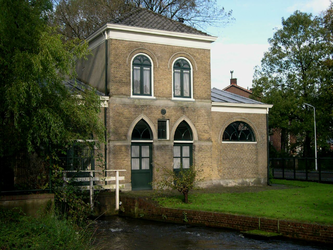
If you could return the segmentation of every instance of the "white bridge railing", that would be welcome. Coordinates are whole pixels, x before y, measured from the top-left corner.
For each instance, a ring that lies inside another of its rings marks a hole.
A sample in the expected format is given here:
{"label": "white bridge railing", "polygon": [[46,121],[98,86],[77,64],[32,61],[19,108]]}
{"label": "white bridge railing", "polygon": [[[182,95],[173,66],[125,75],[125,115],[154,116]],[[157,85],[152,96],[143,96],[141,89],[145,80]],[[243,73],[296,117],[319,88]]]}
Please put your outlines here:
{"label": "white bridge railing", "polygon": [[[89,190],[90,192],[90,203],[91,209],[93,209],[93,205],[94,189],[99,190],[103,189],[107,190],[114,189],[115,191],[115,209],[119,211],[119,190],[122,185],[120,185],[118,181],[125,180],[125,176],[119,176],[119,172],[123,172],[127,170],[82,170],[78,172],[79,171],[72,170],[74,171],[63,171],[63,175],[64,185],[67,183],[72,182],[89,182],[89,185],[83,186],[79,186],[80,189],[85,190]],[[68,177],[67,174],[70,173],[89,173],[89,177]],[[104,172],[115,172],[115,176],[103,176],[99,177],[93,175],[95,174],[93,173],[101,175]],[[116,182],[113,184],[94,184],[94,182]]]}

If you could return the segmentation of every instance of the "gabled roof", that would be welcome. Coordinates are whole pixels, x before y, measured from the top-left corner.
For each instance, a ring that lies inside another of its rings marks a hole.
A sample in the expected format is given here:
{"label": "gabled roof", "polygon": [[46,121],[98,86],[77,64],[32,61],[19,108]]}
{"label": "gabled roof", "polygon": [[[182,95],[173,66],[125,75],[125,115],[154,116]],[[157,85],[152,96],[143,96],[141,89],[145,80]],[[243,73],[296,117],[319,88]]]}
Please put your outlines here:
{"label": "gabled roof", "polygon": [[264,103],[248,98],[229,92],[215,88],[214,87],[211,91],[211,98],[212,102],[232,103],[247,104],[264,104]]}
{"label": "gabled roof", "polygon": [[168,31],[185,33],[190,34],[203,35],[210,36],[205,33],[184,24],[178,21],[173,20],[162,15],[149,10],[144,8],[138,8],[133,11],[126,14],[108,23],[110,23],[123,25],[143,28],[161,30]]}
{"label": "gabled roof", "polygon": [[237,88],[247,93],[252,94],[252,91],[242,87],[238,85],[232,84],[229,85],[222,90],[226,91],[231,88]]}

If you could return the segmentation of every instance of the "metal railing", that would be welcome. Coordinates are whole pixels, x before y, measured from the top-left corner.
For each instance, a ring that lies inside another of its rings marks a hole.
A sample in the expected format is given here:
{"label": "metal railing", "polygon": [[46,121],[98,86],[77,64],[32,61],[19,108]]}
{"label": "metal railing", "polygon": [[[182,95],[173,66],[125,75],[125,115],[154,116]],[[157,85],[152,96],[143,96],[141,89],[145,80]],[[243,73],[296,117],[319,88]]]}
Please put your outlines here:
{"label": "metal railing", "polygon": [[272,178],[279,179],[300,180],[322,182],[333,183],[333,158],[326,157],[322,157],[317,159],[318,167],[316,171],[316,167],[315,158],[303,158],[292,157],[288,158],[270,158],[270,173]]}

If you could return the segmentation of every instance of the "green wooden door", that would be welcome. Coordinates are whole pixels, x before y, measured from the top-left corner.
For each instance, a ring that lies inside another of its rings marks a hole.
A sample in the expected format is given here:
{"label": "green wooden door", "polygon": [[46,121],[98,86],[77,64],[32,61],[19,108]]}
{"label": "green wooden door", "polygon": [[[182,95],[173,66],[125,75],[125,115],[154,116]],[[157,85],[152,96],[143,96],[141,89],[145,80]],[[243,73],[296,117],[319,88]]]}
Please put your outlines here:
{"label": "green wooden door", "polygon": [[152,181],[152,143],[132,143],[131,148],[131,176],[132,190],[143,190],[152,189],[151,183]]}

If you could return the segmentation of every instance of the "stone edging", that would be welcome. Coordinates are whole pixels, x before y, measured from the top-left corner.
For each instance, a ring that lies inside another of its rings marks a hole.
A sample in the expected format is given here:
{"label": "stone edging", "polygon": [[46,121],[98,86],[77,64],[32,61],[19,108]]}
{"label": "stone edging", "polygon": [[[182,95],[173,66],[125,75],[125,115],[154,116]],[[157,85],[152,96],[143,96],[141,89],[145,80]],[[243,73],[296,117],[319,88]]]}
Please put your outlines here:
{"label": "stone edging", "polygon": [[245,231],[258,229],[269,232],[280,233],[282,236],[297,239],[321,242],[333,244],[333,226],[329,225],[311,224],[299,222],[283,220],[262,218],[240,215],[229,214],[213,212],[186,210],[182,210],[158,207],[147,198],[126,197],[121,197],[122,205],[120,211],[120,215],[157,221],[161,221],[175,223],[184,223],[194,225],[235,229],[241,231]]}

